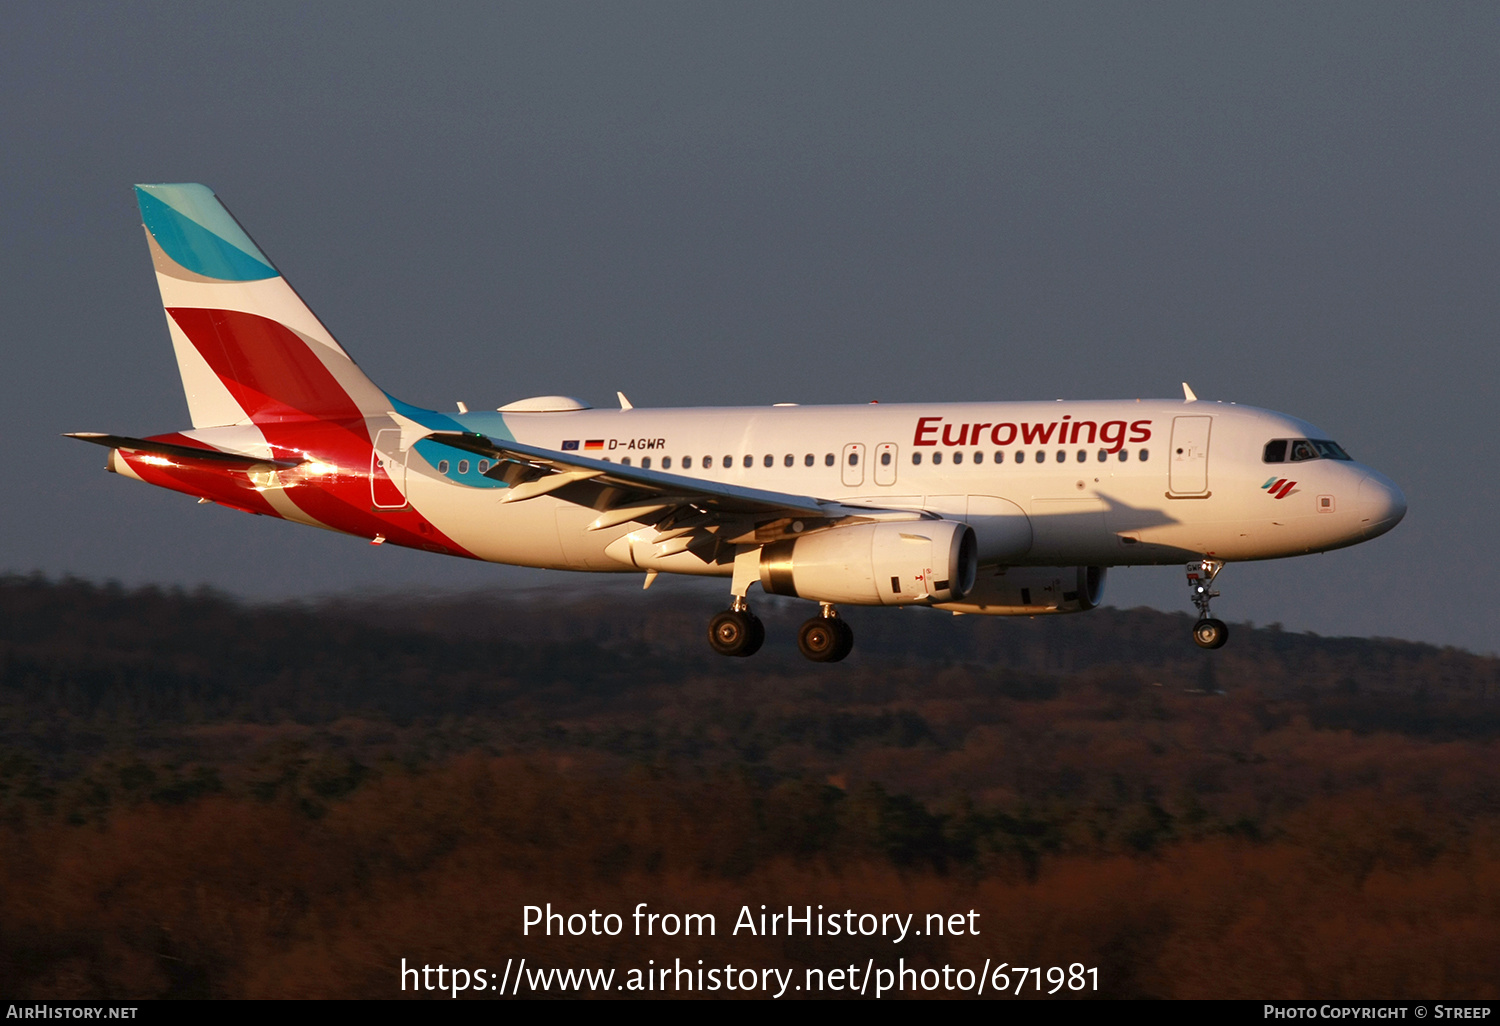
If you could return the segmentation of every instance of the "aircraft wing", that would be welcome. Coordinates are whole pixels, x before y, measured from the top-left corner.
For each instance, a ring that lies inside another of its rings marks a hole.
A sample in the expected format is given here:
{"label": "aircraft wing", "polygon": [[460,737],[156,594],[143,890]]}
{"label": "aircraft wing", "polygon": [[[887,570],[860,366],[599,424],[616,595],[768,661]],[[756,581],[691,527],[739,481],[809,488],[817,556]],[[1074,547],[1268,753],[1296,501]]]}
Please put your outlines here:
{"label": "aircraft wing", "polygon": [[603,510],[599,519],[589,526],[596,530],[636,520],[652,523],[688,506],[712,520],[761,520],[793,517],[824,521],[895,515],[907,520],[924,516],[916,511],[854,506],[831,500],[746,487],[654,470],[650,470],[514,442],[498,440],[476,433],[438,432],[427,435],[426,439],[498,461],[487,475],[507,482],[511,489],[503,502],[520,501],[547,494]]}

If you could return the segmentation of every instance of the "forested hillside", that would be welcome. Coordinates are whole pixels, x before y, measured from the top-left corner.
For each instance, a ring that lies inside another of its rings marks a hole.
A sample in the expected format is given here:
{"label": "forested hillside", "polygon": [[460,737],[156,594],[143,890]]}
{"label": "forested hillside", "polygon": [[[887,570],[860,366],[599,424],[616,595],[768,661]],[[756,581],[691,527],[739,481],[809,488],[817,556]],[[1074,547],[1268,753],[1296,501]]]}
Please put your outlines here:
{"label": "forested hillside", "polygon": [[539,902],[624,911],[640,900],[692,910],[807,901],[887,909],[982,908],[990,933],[916,943],[902,953],[924,965],[959,959],[1098,965],[1105,995],[1500,997],[1500,660],[1395,640],[1317,637],[1237,624],[1229,648],[1206,654],[1190,645],[1186,616],[1106,609],[1079,616],[1010,621],[897,610],[849,610],[860,642],[846,664],[806,663],[790,643],[805,604],[761,602],[771,641],[753,660],[724,660],[707,651],[703,600],[661,592],[569,598],[485,595],[276,607],[241,605],[214,595],[8,577],[0,588],[0,992],[17,996],[396,996],[400,958],[485,966],[514,954],[557,966],[623,965],[676,955],[803,966],[878,955],[865,941],[826,946],[721,938],[685,946],[623,938],[521,939],[519,906]]}

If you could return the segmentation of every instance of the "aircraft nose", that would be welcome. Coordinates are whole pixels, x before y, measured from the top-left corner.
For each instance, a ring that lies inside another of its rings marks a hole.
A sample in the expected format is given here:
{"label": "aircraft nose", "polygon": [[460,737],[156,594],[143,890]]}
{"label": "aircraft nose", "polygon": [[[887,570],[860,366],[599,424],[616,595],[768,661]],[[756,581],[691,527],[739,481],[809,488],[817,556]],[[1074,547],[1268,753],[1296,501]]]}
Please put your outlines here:
{"label": "aircraft nose", "polygon": [[1358,508],[1366,537],[1374,537],[1388,531],[1397,525],[1407,512],[1406,499],[1401,491],[1394,483],[1380,475],[1372,473],[1361,481],[1358,491]]}

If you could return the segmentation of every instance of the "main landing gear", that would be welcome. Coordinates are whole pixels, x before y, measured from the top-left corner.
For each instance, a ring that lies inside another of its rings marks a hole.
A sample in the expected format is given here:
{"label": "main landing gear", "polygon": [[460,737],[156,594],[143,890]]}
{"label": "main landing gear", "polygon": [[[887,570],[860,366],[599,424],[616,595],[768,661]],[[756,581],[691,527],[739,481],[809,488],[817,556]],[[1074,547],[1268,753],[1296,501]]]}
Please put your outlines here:
{"label": "main landing gear", "polygon": [[[765,630],[762,621],[752,613],[744,599],[737,598],[734,607],[718,614],[710,621],[708,634],[711,647],[723,656],[748,657],[761,649],[765,639]],[[798,647],[803,656],[815,662],[838,662],[847,657],[853,649],[854,636],[851,628],[837,613],[832,604],[822,603],[823,613],[803,623],[798,632]]]}
{"label": "main landing gear", "polygon": [[1193,640],[1202,649],[1217,649],[1223,647],[1229,638],[1227,624],[1210,616],[1210,601],[1221,594],[1217,591],[1212,590],[1213,582],[1225,565],[1221,560],[1206,559],[1187,563],[1186,572],[1192,600],[1199,610],[1199,618],[1193,629]]}
{"label": "main landing gear", "polygon": [[[733,657],[748,657],[761,649],[765,639],[765,630],[762,621],[752,613],[744,599],[736,596],[733,608],[718,614],[710,621],[708,635],[711,647],[720,654]],[[816,662],[839,662],[851,653],[854,641],[853,631],[830,603],[822,603],[822,614],[803,622],[798,633],[798,649],[805,657]]]}
{"label": "main landing gear", "polygon": [[[750,587],[760,581],[760,546],[741,546],[736,554],[731,587],[732,604],[730,609],[720,613],[711,620],[708,633],[711,647],[724,656],[748,657],[760,649],[765,639],[764,625],[750,610],[746,596]],[[832,603],[820,602],[821,614],[803,623],[798,631],[798,648],[805,657],[815,662],[837,662],[848,656],[852,650],[854,639],[852,630],[839,616]]]}
{"label": "main landing gear", "polygon": [[714,650],[722,655],[734,657],[749,657],[762,648],[765,638],[765,631],[762,621],[751,612],[744,598],[736,597],[732,608],[716,615],[711,621],[709,627],[709,641]]}
{"label": "main landing gear", "polygon": [[839,616],[831,603],[821,603],[822,614],[803,622],[798,633],[798,647],[803,656],[815,662],[838,662],[848,656],[852,650],[854,639],[852,629]]}

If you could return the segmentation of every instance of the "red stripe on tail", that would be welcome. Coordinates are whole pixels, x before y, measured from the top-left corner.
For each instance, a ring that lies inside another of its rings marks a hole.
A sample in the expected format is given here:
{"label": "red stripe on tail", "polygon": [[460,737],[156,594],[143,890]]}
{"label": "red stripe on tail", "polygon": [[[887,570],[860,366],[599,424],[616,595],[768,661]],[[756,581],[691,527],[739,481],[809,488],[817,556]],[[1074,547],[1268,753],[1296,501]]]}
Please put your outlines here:
{"label": "red stripe on tail", "polygon": [[362,419],[361,410],[302,337],[276,321],[256,315],[237,311],[174,307],[167,311],[256,425],[285,420],[319,419],[336,420]]}

